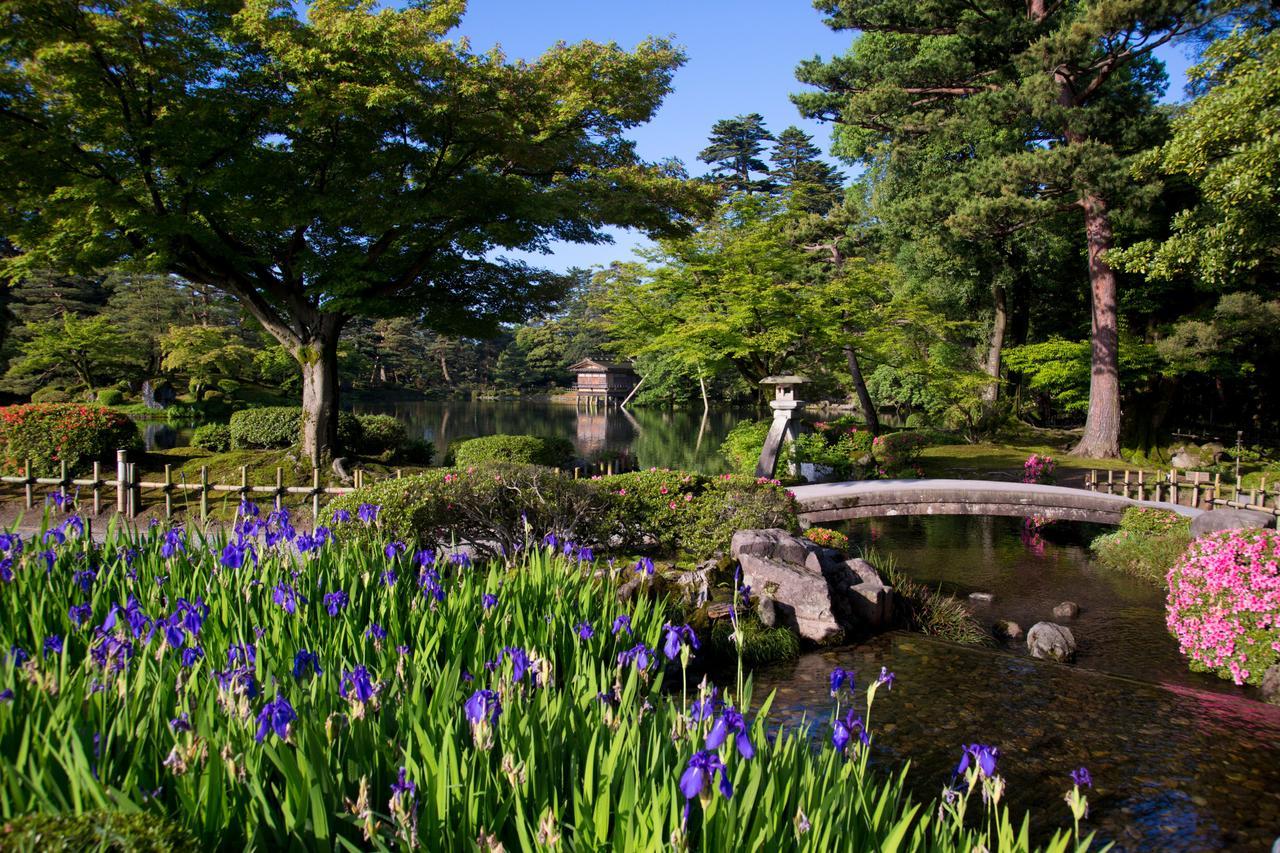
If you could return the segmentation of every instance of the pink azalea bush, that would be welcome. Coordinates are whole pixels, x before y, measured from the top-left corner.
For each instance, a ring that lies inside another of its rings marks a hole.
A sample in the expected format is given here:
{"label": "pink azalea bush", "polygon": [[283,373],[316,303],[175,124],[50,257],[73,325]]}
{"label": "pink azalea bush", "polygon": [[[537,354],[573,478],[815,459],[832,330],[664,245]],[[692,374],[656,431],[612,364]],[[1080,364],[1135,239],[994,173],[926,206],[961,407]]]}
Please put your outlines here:
{"label": "pink azalea bush", "polygon": [[1196,539],[1168,575],[1167,626],[1179,642],[1182,653],[1189,657],[1192,670],[1213,672],[1238,684],[1260,683],[1264,672],[1280,659],[1280,532],[1273,530],[1226,530]]}
{"label": "pink azalea bush", "polygon": [[1033,453],[1024,463],[1023,482],[1031,484],[1053,484],[1056,464],[1052,457]]}

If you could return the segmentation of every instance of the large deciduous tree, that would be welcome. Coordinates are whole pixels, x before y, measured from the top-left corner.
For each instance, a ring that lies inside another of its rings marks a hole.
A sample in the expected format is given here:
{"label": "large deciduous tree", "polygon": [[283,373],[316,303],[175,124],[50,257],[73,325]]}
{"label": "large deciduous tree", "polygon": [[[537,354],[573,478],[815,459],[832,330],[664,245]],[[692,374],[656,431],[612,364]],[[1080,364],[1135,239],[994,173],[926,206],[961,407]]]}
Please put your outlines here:
{"label": "large deciduous tree", "polygon": [[336,450],[338,336],[349,317],[411,315],[429,326],[474,335],[523,316],[560,295],[562,278],[501,257],[502,249],[543,250],[551,240],[601,242],[605,225],[634,226],[654,234],[678,230],[706,193],[671,166],[642,163],[624,133],[653,116],[683,55],[667,41],[649,40],[630,52],[611,44],[558,45],[534,62],[510,62],[499,52],[475,53],[462,38],[448,38],[466,8],[463,0],[419,0],[397,10],[344,0],[317,0],[303,9],[283,0],[5,0],[0,55],[0,225],[19,253],[3,262],[8,278],[43,268],[91,270],[117,263],[172,274],[231,293],[296,360],[302,377],[303,451],[316,462]]}
{"label": "large deciduous tree", "polygon": [[1190,0],[1075,0],[1071,2],[964,0],[919,3],[908,0],[817,0],[832,28],[861,30],[850,52],[827,62],[812,60],[799,66],[799,79],[821,90],[795,96],[804,114],[841,123],[845,150],[858,156],[931,157],[956,202],[948,221],[959,230],[1006,234],[1074,210],[1082,222],[1092,307],[1090,402],[1083,436],[1074,452],[1091,457],[1118,456],[1120,427],[1119,346],[1117,278],[1106,257],[1114,242],[1113,212],[1139,194],[1128,174],[1129,157],[1151,145],[1158,130],[1154,100],[1165,80],[1153,50],[1200,26],[1213,15],[1207,3]]}

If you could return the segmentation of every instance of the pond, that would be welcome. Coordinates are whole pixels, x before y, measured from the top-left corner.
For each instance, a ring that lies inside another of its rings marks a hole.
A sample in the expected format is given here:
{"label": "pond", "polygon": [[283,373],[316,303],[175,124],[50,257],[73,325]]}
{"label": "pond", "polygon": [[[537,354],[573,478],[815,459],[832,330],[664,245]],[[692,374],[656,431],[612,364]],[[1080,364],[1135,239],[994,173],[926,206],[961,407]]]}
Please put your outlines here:
{"label": "pond", "polygon": [[1095,529],[1063,524],[1042,541],[1023,544],[1019,519],[901,516],[850,524],[851,538],[894,557],[911,577],[965,595],[972,591],[993,592],[993,602],[973,607],[980,620],[1011,619],[1026,627],[1051,617],[1052,606],[1066,599],[1079,603],[1081,612],[1070,624],[1081,646],[1077,662],[1070,666],[1030,659],[1023,644],[991,649],[960,646],[916,634],[895,631],[861,645],[806,655],[797,661],[756,671],[756,698],[778,691],[771,722],[778,724],[818,721],[815,737],[828,738],[831,704],[827,680],[833,666],[856,669],[863,685],[885,665],[898,676],[891,692],[878,692],[872,721],[874,758],[887,764],[911,760],[909,778],[918,798],[933,798],[950,779],[963,743],[998,745],[1010,803],[1016,811],[1030,809],[1038,834],[1071,824],[1063,798],[1071,769],[1087,765],[1095,780],[1088,826],[1122,850],[1267,850],[1280,833],[1280,708],[1255,701],[1254,694],[1207,675],[1188,672],[1163,624],[1163,594],[1139,581],[1110,573],[1090,561],[1085,544]]}
{"label": "pond", "polygon": [[392,414],[406,423],[411,436],[433,442],[438,460],[443,459],[450,444],[467,438],[501,433],[561,437],[572,440],[580,458],[588,461],[625,456],[633,458],[641,468],[664,467],[707,473],[721,473],[728,467],[718,451],[723,438],[739,421],[763,417],[753,409],[710,408],[705,417],[701,409],[636,408],[586,411],[573,405],[541,399],[510,400],[454,400],[356,404],[355,412]]}

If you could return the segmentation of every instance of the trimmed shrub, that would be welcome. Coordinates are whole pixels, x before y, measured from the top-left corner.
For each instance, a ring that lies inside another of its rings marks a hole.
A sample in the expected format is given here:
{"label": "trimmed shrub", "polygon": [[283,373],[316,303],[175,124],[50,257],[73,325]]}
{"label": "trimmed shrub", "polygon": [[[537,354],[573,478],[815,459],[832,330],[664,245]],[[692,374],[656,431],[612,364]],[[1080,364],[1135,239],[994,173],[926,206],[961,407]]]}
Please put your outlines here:
{"label": "trimmed shrub", "polygon": [[[302,407],[266,407],[244,410],[234,413],[230,419],[231,444],[234,449],[275,449],[289,447],[299,443],[302,418]],[[349,412],[340,412],[338,418],[338,440],[341,449],[346,450],[358,448],[361,440],[361,427],[356,417]]]}
{"label": "trimmed shrub", "polygon": [[1116,531],[1095,537],[1090,546],[1098,562],[1107,567],[1141,578],[1159,586],[1164,586],[1168,574],[1190,544],[1190,519],[1172,511],[1146,508],[1132,507],[1126,510]]}
{"label": "trimmed shrub", "polygon": [[161,816],[146,812],[128,814],[103,811],[95,811],[82,814],[30,814],[6,822],[0,832],[0,849],[17,851],[41,851],[45,853],[78,853],[91,850],[100,853],[183,853],[198,850],[195,840],[184,828]]}
{"label": "trimmed shrub", "polygon": [[751,527],[782,527],[793,531],[797,525],[793,499],[776,482],[726,475],[717,479],[670,471],[645,471],[578,481],[550,468],[507,463],[446,470],[376,483],[331,502],[331,511],[347,511],[353,518],[362,503],[381,506],[377,527],[383,532],[425,545],[444,545],[464,540],[489,553],[510,553],[530,537],[539,538],[549,533],[584,544],[621,552],[654,549],[702,557],[727,547],[735,531]]}
{"label": "trimmed shrub", "polygon": [[919,431],[903,431],[876,436],[872,443],[872,450],[880,476],[897,477],[908,475],[917,476],[921,474],[918,463],[923,450],[932,443],[929,436]]}
{"label": "trimmed shrub", "polygon": [[191,446],[219,453],[230,451],[232,443],[231,430],[229,426],[224,424],[207,424],[196,428],[191,439]]}
{"label": "trimmed shrub", "polygon": [[848,550],[849,544],[849,539],[847,535],[841,532],[821,527],[811,527],[804,532],[804,537],[817,545],[834,549],[843,552]]}
{"label": "trimmed shrub", "polygon": [[37,390],[31,394],[31,402],[36,404],[53,403],[67,403],[72,401],[72,395],[64,390],[55,388],[46,387]]}
{"label": "trimmed shrub", "polygon": [[453,445],[451,452],[455,464],[459,467],[492,463],[519,463],[558,467],[565,465],[573,458],[574,451],[572,443],[562,438],[550,438],[526,435],[513,435],[498,434],[469,439]]}
{"label": "trimmed shrub", "polygon": [[1193,670],[1211,672],[1240,684],[1260,684],[1266,669],[1280,661],[1280,532],[1273,530],[1225,530],[1196,539],[1169,573],[1166,622]]}
{"label": "trimmed shrub", "polygon": [[726,436],[719,449],[719,453],[728,461],[733,472],[744,475],[754,475],[770,425],[770,421],[742,421],[733,427]]}
{"label": "trimmed shrub", "polygon": [[362,414],[356,416],[361,428],[360,453],[371,456],[379,456],[385,454],[394,456],[407,444],[408,438],[405,424],[393,416],[381,414]]}
{"label": "trimmed shrub", "polygon": [[124,395],[122,391],[116,388],[103,388],[96,391],[96,400],[100,405],[109,406],[119,405],[123,403],[124,399]]}
{"label": "trimmed shrub", "polygon": [[79,472],[89,468],[94,461],[110,461],[118,448],[138,448],[141,443],[137,428],[128,417],[103,407],[89,404],[59,403],[38,404],[34,403],[0,408],[0,450],[5,471],[16,472],[21,468],[25,459],[31,459],[35,475],[47,477],[59,474],[60,462],[65,461],[70,472]]}

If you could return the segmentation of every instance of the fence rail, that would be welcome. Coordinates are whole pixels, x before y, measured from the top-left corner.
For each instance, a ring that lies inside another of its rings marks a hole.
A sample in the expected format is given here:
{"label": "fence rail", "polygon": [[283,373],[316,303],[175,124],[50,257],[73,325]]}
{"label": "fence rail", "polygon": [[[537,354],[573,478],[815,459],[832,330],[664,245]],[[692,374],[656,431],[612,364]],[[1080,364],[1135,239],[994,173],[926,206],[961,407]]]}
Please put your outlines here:
{"label": "fence rail", "polygon": [[1148,472],[1143,470],[1105,471],[1090,469],[1085,480],[1085,489],[1141,500],[1151,500],[1204,509],[1219,507],[1260,511],[1280,516],[1280,482],[1272,483],[1272,491],[1268,491],[1267,477],[1263,477],[1258,488],[1242,489],[1239,481],[1223,484],[1221,475],[1207,472],[1183,472],[1173,469]]}
{"label": "fence rail", "polygon": [[[102,512],[104,499],[109,501],[114,490],[115,512],[130,518],[136,518],[143,510],[143,492],[159,492],[163,499],[165,518],[173,517],[175,495],[193,493],[198,497],[200,521],[207,521],[210,513],[210,497],[217,493],[239,494],[243,499],[253,495],[270,495],[276,507],[280,507],[288,496],[305,495],[311,499],[313,518],[319,518],[321,498],[349,494],[375,480],[360,468],[352,471],[352,485],[322,485],[321,469],[313,466],[310,486],[285,486],[283,467],[276,467],[275,484],[262,485],[250,483],[248,466],[241,466],[239,483],[210,483],[208,466],[201,466],[199,480],[191,483],[181,476],[175,480],[172,465],[165,464],[162,481],[140,479],[136,462],[130,461],[128,451],[118,449],[115,478],[104,479],[101,462],[94,462],[91,476],[87,478],[70,477],[64,460],[58,477],[30,477],[33,468],[31,459],[25,460],[23,470],[27,474],[0,476],[0,482],[23,486],[26,509],[34,508],[36,485],[56,486],[65,493],[73,488],[90,488],[94,516]],[[575,466],[568,471],[575,479],[636,470],[635,461],[628,456],[617,460],[606,460]],[[397,469],[393,474],[381,479],[402,478],[402,470]]]}

